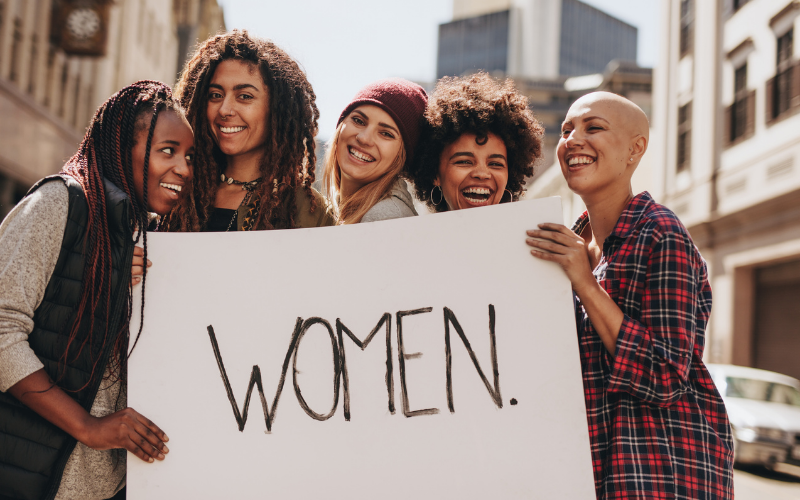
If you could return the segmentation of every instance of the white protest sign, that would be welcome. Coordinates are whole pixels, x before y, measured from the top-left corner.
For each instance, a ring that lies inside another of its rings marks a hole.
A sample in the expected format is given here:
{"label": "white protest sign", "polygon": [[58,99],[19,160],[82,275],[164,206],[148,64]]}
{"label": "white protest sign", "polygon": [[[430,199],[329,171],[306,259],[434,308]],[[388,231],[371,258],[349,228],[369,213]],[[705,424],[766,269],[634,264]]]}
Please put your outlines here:
{"label": "white protest sign", "polygon": [[144,330],[129,363],[129,405],[158,424],[170,437],[167,460],[150,465],[128,455],[128,498],[346,498],[417,499],[440,498],[552,498],[591,499],[595,496],[571,289],[561,268],[530,256],[524,232],[542,222],[562,220],[559,199],[550,198],[449,213],[341,227],[225,234],[148,234],[148,251],[153,264],[147,277]]}

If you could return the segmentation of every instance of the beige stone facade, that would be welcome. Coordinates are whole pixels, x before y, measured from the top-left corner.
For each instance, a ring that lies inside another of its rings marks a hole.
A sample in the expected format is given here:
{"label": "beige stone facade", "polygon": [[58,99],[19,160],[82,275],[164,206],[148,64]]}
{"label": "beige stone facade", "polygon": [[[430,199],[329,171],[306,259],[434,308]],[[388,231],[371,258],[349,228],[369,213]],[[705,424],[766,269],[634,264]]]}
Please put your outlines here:
{"label": "beige stone facade", "polygon": [[734,2],[730,0],[661,0],[662,46],[654,83],[654,142],[664,146],[654,152],[654,186],[658,186],[656,197],[675,211],[686,225],[709,265],[714,298],[706,352],[707,361],[753,366],[800,377],[800,224],[800,84],[799,43],[800,27],[800,2],[785,0],[756,0]]}
{"label": "beige stone facade", "polygon": [[[0,126],[0,219],[6,214],[34,182],[44,176],[55,173],[75,151],[96,108],[118,89],[139,79],[152,79],[174,84],[179,70],[178,32],[175,14],[178,10],[171,0],[94,0],[95,4],[109,4],[108,29],[104,57],[67,55],[51,35],[52,15],[64,0],[0,0]],[[195,17],[183,19],[186,24],[205,22],[205,27],[194,32],[218,31],[208,27],[222,20],[221,30],[225,27],[216,0],[193,0],[197,7]]]}

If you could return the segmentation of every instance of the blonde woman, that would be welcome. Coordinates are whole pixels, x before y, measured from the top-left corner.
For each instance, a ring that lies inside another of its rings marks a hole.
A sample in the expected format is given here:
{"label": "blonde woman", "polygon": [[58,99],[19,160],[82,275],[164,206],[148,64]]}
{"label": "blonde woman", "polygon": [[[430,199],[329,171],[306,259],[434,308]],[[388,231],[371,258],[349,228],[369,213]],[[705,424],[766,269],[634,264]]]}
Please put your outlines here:
{"label": "blonde woman", "polygon": [[427,96],[423,88],[405,79],[394,78],[375,82],[361,89],[340,116],[337,128],[331,140],[325,158],[324,185],[327,197],[334,204],[340,225],[399,218],[417,215],[413,205],[413,200],[402,177],[406,171],[406,164],[411,161],[419,135],[419,126],[427,101]]}

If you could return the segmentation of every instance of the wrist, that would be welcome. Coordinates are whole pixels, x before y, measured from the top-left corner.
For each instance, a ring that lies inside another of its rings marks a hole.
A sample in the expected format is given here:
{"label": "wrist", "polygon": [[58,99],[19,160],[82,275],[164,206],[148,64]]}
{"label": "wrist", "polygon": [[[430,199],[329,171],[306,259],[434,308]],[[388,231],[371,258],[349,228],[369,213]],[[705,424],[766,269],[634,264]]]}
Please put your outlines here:
{"label": "wrist", "polygon": [[79,418],[75,425],[74,429],[71,433],[73,437],[83,444],[89,446],[89,442],[93,433],[93,425],[97,419],[87,412]]}

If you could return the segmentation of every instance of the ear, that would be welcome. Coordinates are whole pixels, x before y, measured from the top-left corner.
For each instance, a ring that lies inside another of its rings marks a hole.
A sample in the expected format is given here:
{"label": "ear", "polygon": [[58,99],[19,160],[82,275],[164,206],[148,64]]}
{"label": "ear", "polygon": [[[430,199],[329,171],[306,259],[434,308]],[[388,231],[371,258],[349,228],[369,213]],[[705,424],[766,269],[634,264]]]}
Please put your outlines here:
{"label": "ear", "polygon": [[434,186],[436,186],[440,187],[440,183],[438,175],[437,176],[433,182]]}
{"label": "ear", "polygon": [[630,148],[630,157],[634,159],[638,163],[646,151],[648,144],[648,139],[642,134],[635,136],[632,140]]}

